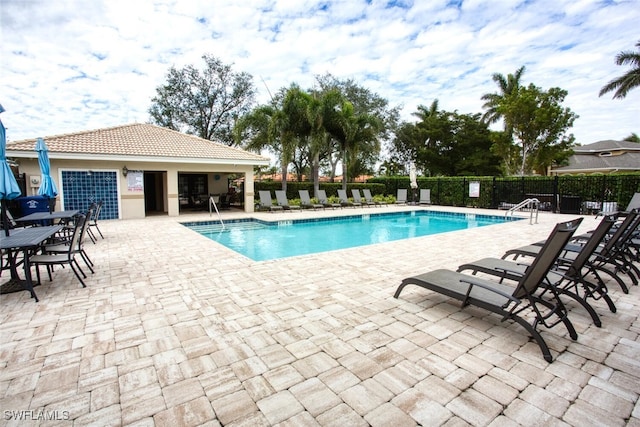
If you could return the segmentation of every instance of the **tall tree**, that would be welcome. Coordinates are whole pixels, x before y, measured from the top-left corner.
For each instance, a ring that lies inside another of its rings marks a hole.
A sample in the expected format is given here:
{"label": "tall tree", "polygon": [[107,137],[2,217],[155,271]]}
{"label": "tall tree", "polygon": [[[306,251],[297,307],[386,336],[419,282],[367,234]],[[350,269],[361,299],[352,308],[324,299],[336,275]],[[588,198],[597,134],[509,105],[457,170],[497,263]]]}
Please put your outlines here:
{"label": "tall tree", "polygon": [[[514,74],[508,74],[506,77],[499,73],[493,73],[492,80],[499,86],[499,92],[486,94],[480,98],[485,102],[482,108],[486,110],[482,117],[483,121],[489,124],[495,123],[501,119],[505,119],[500,111],[500,107],[512,97],[517,96],[519,90],[521,86],[520,81],[525,71],[525,66],[521,66]],[[505,121],[504,125],[506,134],[511,134],[509,127],[509,123]]]}
{"label": "tall tree", "polygon": [[499,112],[508,120],[512,127],[515,141],[520,148],[521,159],[520,174],[528,174],[534,170],[546,175],[546,170],[554,161],[561,160],[569,154],[570,147],[574,141],[574,135],[566,133],[578,116],[568,108],[561,105],[568,92],[557,87],[545,91],[532,84],[526,87],[520,88],[518,96],[510,98],[506,103],[499,108]]}
{"label": "tall tree", "polygon": [[517,165],[518,151],[514,144],[513,137],[513,128],[511,124],[501,111],[503,106],[512,98],[518,96],[519,89],[521,88],[521,80],[525,70],[525,66],[520,66],[515,73],[505,76],[499,73],[493,73],[492,80],[498,85],[499,91],[497,92],[484,94],[481,98],[485,102],[482,107],[485,111],[481,119],[486,123],[490,125],[503,119],[503,132],[491,136],[494,141],[492,152],[502,157],[502,169],[507,175],[515,173],[519,169]]}
{"label": "tall tree", "polygon": [[599,97],[609,92],[615,91],[613,98],[621,99],[625,98],[629,91],[640,86],[640,40],[634,45],[638,48],[638,52],[630,51],[623,51],[617,54],[615,58],[615,62],[617,66],[627,65],[631,66],[631,69],[621,76],[610,81],[600,90]]}
{"label": "tall tree", "polygon": [[639,135],[635,133],[632,133],[623,139],[624,141],[635,142],[640,143],[640,137]]}
{"label": "tall tree", "polygon": [[167,73],[167,80],[165,84],[156,88],[156,95],[152,100],[152,105],[149,110],[153,122],[158,125],[197,136],[204,139],[221,141],[229,145],[234,143],[233,128],[238,118],[249,112],[254,102],[255,90],[251,75],[243,72],[234,72],[230,65],[223,64],[219,59],[209,55],[204,55],[205,68],[201,71],[192,65],[179,69],[172,66]]}

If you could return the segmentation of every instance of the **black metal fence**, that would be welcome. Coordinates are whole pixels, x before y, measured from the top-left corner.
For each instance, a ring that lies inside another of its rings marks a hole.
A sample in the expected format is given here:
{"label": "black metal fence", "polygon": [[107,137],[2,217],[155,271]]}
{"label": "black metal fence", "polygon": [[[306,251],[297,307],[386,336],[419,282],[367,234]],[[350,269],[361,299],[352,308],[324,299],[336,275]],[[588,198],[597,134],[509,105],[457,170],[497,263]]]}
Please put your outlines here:
{"label": "black metal fence", "polygon": [[[486,208],[500,208],[519,203],[528,198],[538,198],[541,209],[564,213],[587,213],[601,209],[604,203],[616,203],[620,209],[625,209],[635,192],[640,191],[640,174],[614,174],[610,175],[557,176],[545,177],[532,176],[516,177],[447,177],[417,178],[418,187],[431,189],[431,200],[435,205],[468,206]],[[414,193],[410,188],[410,183],[408,177],[376,177],[367,182],[385,184],[385,194],[396,194],[399,188],[408,188],[411,199]],[[470,189],[479,190],[476,194],[470,194]]]}

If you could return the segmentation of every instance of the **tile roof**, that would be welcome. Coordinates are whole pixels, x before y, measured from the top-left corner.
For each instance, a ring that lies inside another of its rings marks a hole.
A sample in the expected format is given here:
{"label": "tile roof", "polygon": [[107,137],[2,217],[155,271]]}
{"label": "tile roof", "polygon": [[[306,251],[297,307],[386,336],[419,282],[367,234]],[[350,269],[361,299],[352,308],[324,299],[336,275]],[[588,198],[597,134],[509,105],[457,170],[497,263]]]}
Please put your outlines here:
{"label": "tile roof", "polygon": [[567,166],[553,168],[551,172],[606,172],[618,170],[619,171],[635,171],[640,170],[640,143],[624,141],[605,140],[583,146],[574,147],[574,154],[569,157]]}
{"label": "tile roof", "polygon": [[[126,125],[67,134],[44,137],[51,158],[56,158],[56,153],[63,154],[122,156],[128,156],[152,158],[171,158],[220,160],[264,163],[270,160],[266,157],[240,149],[150,124],[135,123]],[[7,142],[7,156],[11,157],[11,152],[33,152],[35,157],[34,147],[36,139]]]}
{"label": "tile roof", "polygon": [[573,147],[574,152],[579,153],[585,153],[601,151],[613,151],[622,150],[626,151],[631,150],[636,151],[640,151],[640,143],[628,141],[606,140],[602,140],[594,143],[581,146]]}

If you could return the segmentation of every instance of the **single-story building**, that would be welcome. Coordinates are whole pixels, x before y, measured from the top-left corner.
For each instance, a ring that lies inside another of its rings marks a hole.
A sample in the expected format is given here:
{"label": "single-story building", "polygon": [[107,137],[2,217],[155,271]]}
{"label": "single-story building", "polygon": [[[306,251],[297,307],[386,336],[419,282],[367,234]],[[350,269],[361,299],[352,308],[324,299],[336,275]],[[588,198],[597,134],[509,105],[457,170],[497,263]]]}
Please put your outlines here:
{"label": "single-story building", "polygon": [[631,172],[640,171],[640,143],[628,141],[602,140],[588,145],[573,147],[574,153],[568,160],[569,165],[550,169],[552,173],[559,174],[582,174],[601,173],[624,172]]}
{"label": "single-story building", "polygon": [[[254,210],[254,166],[269,166],[269,158],[236,148],[150,124],[135,123],[126,125],[54,136],[45,137],[51,166],[51,175],[58,188],[56,209],[86,209],[91,202],[103,201],[101,219],[121,219],[141,218],[155,214],[179,215],[181,209],[208,209],[209,195],[227,195],[229,191],[228,177],[243,177],[244,184],[238,204],[248,213]],[[7,143],[6,156],[19,164],[19,172],[26,175],[27,196],[37,195],[41,180],[41,175],[37,153],[34,149],[37,138]]]}

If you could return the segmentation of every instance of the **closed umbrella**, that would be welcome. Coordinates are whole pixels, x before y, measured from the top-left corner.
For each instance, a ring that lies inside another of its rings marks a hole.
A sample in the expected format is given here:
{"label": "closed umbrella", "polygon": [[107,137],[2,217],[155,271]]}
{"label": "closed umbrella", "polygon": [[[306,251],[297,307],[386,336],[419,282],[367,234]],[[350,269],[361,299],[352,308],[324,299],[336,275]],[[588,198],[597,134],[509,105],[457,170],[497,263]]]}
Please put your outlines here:
{"label": "closed umbrella", "polygon": [[[21,195],[21,190],[10,167],[7,163],[6,154],[6,130],[0,119],[0,197],[2,205],[1,209],[2,223],[6,235],[9,236],[9,228],[6,203],[6,200],[11,200],[16,198]],[[0,113],[5,112],[4,108],[0,104]]]}
{"label": "closed umbrella", "polygon": [[416,199],[416,189],[418,188],[417,179],[417,174],[415,165],[412,161],[410,164],[409,172],[410,178],[410,185],[413,191],[411,192],[413,193],[412,197],[412,201],[415,205]]}
{"label": "closed umbrella", "polygon": [[[39,195],[47,196],[50,199],[54,199],[58,193],[56,185],[50,174],[50,163],[48,155],[48,149],[45,142],[42,138],[38,138],[34,150],[38,152],[38,160],[41,172],[41,185],[38,192]],[[50,213],[53,209],[53,205],[49,199],[49,207]]]}

